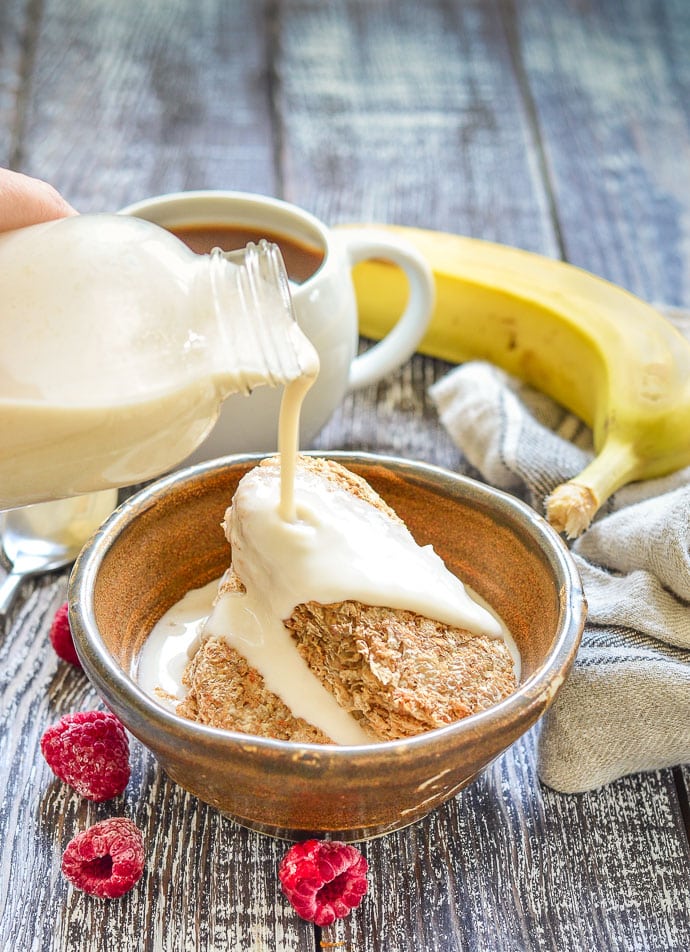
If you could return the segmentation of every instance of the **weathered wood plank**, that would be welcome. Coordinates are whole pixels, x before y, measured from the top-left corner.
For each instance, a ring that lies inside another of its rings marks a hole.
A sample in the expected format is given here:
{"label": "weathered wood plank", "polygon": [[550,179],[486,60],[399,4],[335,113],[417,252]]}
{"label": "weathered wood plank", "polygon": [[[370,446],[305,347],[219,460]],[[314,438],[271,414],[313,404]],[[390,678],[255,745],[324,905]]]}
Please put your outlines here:
{"label": "weathered wood plank", "polygon": [[273,134],[271,124],[264,4],[202,0],[194,4],[181,0],[152,0],[146,3],[124,0],[115,7],[78,0],[66,4],[56,0],[46,0],[38,26],[37,49],[24,119],[23,170],[51,180],[80,211],[110,210],[153,194],[191,188],[228,188],[273,192],[276,187]]}
{"label": "weathered wood plank", "polygon": [[[132,777],[123,796],[101,804],[90,803],[54,778],[39,750],[41,732],[64,713],[101,706],[84,674],[57,660],[46,637],[50,619],[65,595],[66,573],[27,584],[13,621],[0,647],[0,669],[4,673],[0,759],[5,785],[0,814],[0,883],[0,948],[42,952],[46,949],[139,952],[144,949],[183,952],[192,949],[304,950],[313,944],[313,928],[296,917],[279,892],[276,870],[287,845],[242,829],[168,780],[149,753],[136,740],[132,741]],[[61,854],[71,837],[90,824],[114,815],[129,816],[145,834],[147,865],[141,883],[119,902],[96,900],[71,888],[59,871]]]}
{"label": "weathered wood plank", "polygon": [[29,29],[28,6],[27,0],[8,0],[0,6],[0,165],[7,167],[16,160],[16,149],[20,131],[20,119],[25,76],[29,65],[31,43],[27,33]]}
{"label": "weathered wood plank", "polygon": [[548,254],[559,253],[550,222],[546,193],[540,180],[532,134],[502,29],[496,0],[456,3],[437,0],[422,5],[381,0],[369,3],[323,4],[316,0],[287,0],[279,4],[281,45],[277,67],[283,123],[283,157],[286,196],[332,222],[347,220],[389,221],[453,231],[516,244]]}
{"label": "weathered wood plank", "polygon": [[513,34],[536,114],[566,256],[570,261],[595,272],[648,299],[678,305],[690,302],[690,220],[687,213],[690,178],[690,12],[686,0],[599,0],[595,3],[553,3],[548,0],[507,0],[503,6],[509,32]]}
{"label": "weathered wood plank", "polygon": [[677,816],[669,806],[673,797],[672,782],[657,775],[623,779],[608,788],[578,797],[559,795],[539,785],[534,766],[533,733],[493,765],[476,783],[458,796],[451,805],[407,831],[366,845],[366,853],[379,881],[385,883],[385,895],[368,895],[361,915],[352,917],[330,932],[328,939],[344,941],[346,948],[452,950],[539,950],[543,949],[676,950],[685,949],[690,928],[690,897],[687,890],[687,852],[677,834]]}
{"label": "weathered wood plank", "polygon": [[690,765],[682,765],[674,771],[679,797],[679,804],[689,841],[690,841]]}
{"label": "weathered wood plank", "polygon": [[21,161],[18,150],[22,134],[21,120],[27,93],[26,81],[31,72],[36,31],[30,13],[29,0],[8,0],[0,6],[0,165],[5,167],[12,166]]}

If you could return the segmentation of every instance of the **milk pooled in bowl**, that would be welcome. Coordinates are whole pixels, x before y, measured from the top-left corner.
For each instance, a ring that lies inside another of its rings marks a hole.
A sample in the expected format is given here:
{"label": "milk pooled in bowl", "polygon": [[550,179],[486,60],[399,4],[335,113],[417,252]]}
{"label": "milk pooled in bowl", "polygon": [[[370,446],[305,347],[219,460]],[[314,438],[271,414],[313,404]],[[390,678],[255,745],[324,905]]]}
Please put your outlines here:
{"label": "milk pooled in bowl", "polygon": [[[217,683],[225,673],[231,683],[247,675],[239,657],[262,685],[260,704],[269,717],[274,713],[266,698],[275,697],[298,724],[312,725],[314,737],[302,727],[299,737],[341,744],[360,744],[388,738],[381,722],[387,719],[411,734],[418,718],[420,730],[439,725],[430,714],[424,721],[409,698],[413,676],[405,650],[420,667],[419,694],[442,695],[441,672],[448,680],[448,704],[438,701],[440,722],[463,707],[452,706],[463,664],[473,663],[489,688],[471,685],[472,703],[495,702],[516,686],[519,675],[519,654],[504,624],[448,570],[431,546],[418,546],[409,531],[367,484],[330,461],[301,457],[295,471],[293,520],[282,517],[280,459],[267,460],[244,476],[226,515],[225,530],[232,549],[232,565],[216,599],[217,582],[189,594],[161,618],[142,652],[138,678],[145,690],[188,715],[199,713],[199,701],[218,710],[224,702]],[[399,695],[369,677],[357,696],[348,693],[347,681],[357,678],[356,666],[345,673],[333,641],[339,635],[319,618],[320,606],[328,606],[333,619],[344,610],[353,626],[360,624],[375,632],[368,645],[364,637],[360,650],[378,665],[391,664],[390,677],[399,679]],[[182,683],[190,652],[224,653],[219,641],[229,646],[221,664],[204,666],[210,689],[193,676]],[[320,626],[326,657],[314,657],[314,639],[300,637],[300,626],[311,631]],[[385,642],[401,633],[410,641],[395,658],[385,647]],[[231,704],[226,704],[227,723],[214,724],[239,729]],[[437,668],[436,679],[424,675],[424,664]],[[313,606],[306,621],[305,610],[297,606]],[[492,677],[498,690],[490,693]]]}

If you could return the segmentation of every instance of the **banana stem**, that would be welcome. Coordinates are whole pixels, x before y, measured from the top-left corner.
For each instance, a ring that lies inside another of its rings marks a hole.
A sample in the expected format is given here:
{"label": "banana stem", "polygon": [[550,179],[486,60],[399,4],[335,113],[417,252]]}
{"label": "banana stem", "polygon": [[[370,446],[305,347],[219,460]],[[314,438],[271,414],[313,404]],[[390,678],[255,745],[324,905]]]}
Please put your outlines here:
{"label": "banana stem", "polygon": [[549,523],[559,532],[564,532],[569,539],[575,538],[587,529],[597,511],[618,488],[636,478],[639,468],[640,460],[632,444],[611,439],[606,442],[597,456],[578,476],[558,486],[546,500],[546,512]]}

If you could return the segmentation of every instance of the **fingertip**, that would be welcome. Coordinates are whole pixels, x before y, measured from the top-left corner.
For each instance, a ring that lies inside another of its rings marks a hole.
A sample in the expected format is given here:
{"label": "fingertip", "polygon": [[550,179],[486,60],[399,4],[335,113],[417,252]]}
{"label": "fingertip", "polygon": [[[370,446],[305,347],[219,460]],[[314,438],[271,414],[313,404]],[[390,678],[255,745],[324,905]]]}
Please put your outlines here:
{"label": "fingertip", "polygon": [[23,227],[45,221],[76,215],[76,211],[52,185],[40,179],[6,169],[0,169],[0,232]]}

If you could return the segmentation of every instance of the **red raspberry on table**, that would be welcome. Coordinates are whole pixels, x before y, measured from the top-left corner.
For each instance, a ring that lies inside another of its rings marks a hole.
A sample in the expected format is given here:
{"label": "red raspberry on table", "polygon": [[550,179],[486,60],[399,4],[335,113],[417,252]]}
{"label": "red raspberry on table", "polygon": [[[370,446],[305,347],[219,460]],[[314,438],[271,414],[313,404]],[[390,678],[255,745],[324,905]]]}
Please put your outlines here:
{"label": "red raspberry on table", "polygon": [[279,869],[279,877],[283,891],[298,914],[303,918],[319,926],[328,926],[337,918],[343,917],[359,904],[367,890],[367,860],[354,846],[342,842],[311,839],[294,845],[282,860]]}
{"label": "red raspberry on table", "polygon": [[117,816],[98,823],[75,836],[68,845],[63,855],[61,868],[65,876],[77,888],[99,898],[118,898],[131,889],[142,876],[144,864],[143,835],[130,819]]}
{"label": "red raspberry on table", "polygon": [[68,616],[68,604],[64,603],[57,611],[53,619],[49,633],[50,641],[58,657],[78,668],[83,668],[75,649]]}
{"label": "red raspberry on table", "polygon": [[127,785],[130,775],[128,739],[121,721],[112,713],[100,711],[85,711],[66,715],[44,732],[41,741],[41,750],[48,764],[59,779],[72,786],[82,795],[93,801],[107,800],[121,793]]}

